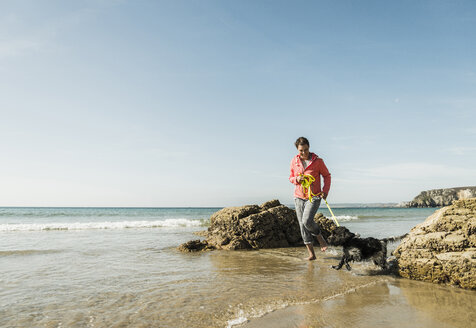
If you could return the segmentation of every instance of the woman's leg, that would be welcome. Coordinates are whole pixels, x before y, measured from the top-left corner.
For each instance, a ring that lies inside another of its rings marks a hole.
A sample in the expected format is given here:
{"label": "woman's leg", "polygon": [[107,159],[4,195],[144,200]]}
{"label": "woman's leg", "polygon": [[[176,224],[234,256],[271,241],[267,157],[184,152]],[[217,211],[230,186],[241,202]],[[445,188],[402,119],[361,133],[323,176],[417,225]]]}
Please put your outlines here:
{"label": "woman's leg", "polygon": [[312,239],[312,234],[305,227],[303,223],[303,213],[305,209],[306,204],[309,201],[298,198],[295,198],[295,204],[296,212],[300,228],[301,234],[301,235],[309,253],[309,257],[308,260],[312,260],[316,258],[314,252],[314,250],[312,244],[313,240]]}
{"label": "woman's leg", "polygon": [[320,205],[321,199],[317,197],[315,197],[312,202],[306,202],[304,210],[302,216],[302,220],[305,230],[309,231],[313,235],[317,236],[317,238],[321,247],[321,251],[325,251],[327,248],[327,244],[321,233],[319,225],[314,221],[314,217]]}
{"label": "woman's leg", "polygon": [[321,251],[325,252],[327,250],[328,246],[328,245],[326,241],[322,235],[323,234],[319,234],[318,236],[317,234],[317,238],[319,243],[321,247]]}
{"label": "woman's leg", "polygon": [[309,253],[309,258],[308,256],[307,260],[314,260],[316,259],[315,252],[313,246],[313,244],[311,243],[307,244],[306,245],[307,249]]}

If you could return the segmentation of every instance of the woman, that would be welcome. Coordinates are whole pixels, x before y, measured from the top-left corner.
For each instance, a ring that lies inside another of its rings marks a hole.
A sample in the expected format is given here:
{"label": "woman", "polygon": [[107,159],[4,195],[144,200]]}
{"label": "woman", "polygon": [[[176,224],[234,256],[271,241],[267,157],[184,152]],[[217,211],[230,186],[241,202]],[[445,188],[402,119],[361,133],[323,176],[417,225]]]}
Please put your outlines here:
{"label": "woman", "polygon": [[[313,235],[317,236],[322,251],[327,250],[327,244],[320,231],[319,225],[314,221],[314,217],[320,205],[321,198],[326,199],[329,192],[331,181],[331,176],[323,160],[313,153],[309,152],[309,142],[305,137],[301,137],[296,140],[295,145],[299,153],[291,160],[289,181],[295,185],[294,195],[296,212],[301,230],[301,235],[309,253],[308,260],[315,260],[316,258],[313,246]],[[301,183],[304,179],[303,175],[310,175],[316,179],[305,193],[302,187]],[[321,191],[321,175],[324,180],[324,186]],[[309,192],[316,196],[312,196],[312,203],[309,199]]]}

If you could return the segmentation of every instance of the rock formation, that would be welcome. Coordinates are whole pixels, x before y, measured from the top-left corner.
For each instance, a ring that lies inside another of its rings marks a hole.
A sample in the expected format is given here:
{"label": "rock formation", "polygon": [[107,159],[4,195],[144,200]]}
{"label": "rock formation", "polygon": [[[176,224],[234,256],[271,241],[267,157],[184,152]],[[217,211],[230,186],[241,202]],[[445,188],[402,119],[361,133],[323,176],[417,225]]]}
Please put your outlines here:
{"label": "rock formation", "polygon": [[467,199],[471,198],[476,197],[476,185],[471,187],[461,187],[455,188],[437,189],[425,191],[422,192],[411,201],[409,202],[404,202],[399,204],[400,207],[437,207],[448,206],[452,204],[456,200],[463,199]]}
{"label": "rock formation", "polygon": [[[193,240],[179,246],[179,250],[184,251],[197,251],[217,249],[237,250],[242,249],[253,249],[287,247],[304,245],[303,243],[295,211],[283,205],[277,200],[273,200],[260,205],[249,205],[238,207],[232,207],[224,208],[212,215],[210,219],[210,226],[207,231],[199,233],[205,240]],[[335,227],[334,223],[326,218],[319,212],[314,219],[322,226],[324,238],[328,236],[330,230]]]}
{"label": "rock formation", "polygon": [[398,263],[398,271],[401,276],[411,279],[450,284],[470,289],[476,289],[476,198],[455,201],[453,205],[438,210],[423,222],[412,229],[407,237],[403,239],[401,243],[394,252]]}

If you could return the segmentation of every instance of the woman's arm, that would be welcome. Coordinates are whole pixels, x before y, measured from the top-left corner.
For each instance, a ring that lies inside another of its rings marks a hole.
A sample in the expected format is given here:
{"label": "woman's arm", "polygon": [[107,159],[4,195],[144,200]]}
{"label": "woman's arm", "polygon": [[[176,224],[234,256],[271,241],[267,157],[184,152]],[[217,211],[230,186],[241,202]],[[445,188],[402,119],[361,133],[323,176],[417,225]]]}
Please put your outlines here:
{"label": "woman's arm", "polygon": [[326,166],[323,160],[320,162],[319,172],[322,177],[323,177],[324,183],[323,189],[322,192],[324,193],[324,197],[322,198],[326,199],[330,189],[331,183],[331,175]]}
{"label": "woman's arm", "polygon": [[299,179],[299,175],[296,175],[294,171],[293,164],[293,162],[291,162],[290,171],[289,181],[295,185],[297,185],[299,184],[298,177]]}

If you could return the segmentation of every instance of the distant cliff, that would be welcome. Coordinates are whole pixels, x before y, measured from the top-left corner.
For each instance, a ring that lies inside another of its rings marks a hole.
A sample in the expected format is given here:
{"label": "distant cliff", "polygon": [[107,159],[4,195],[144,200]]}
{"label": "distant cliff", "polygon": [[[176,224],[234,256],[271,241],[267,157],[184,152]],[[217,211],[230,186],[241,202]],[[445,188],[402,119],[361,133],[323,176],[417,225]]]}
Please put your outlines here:
{"label": "distant cliff", "polygon": [[435,189],[422,192],[411,201],[409,202],[404,202],[399,204],[400,207],[439,207],[448,206],[452,204],[454,200],[466,199],[476,197],[476,186],[471,186],[469,187],[446,188],[444,189]]}

